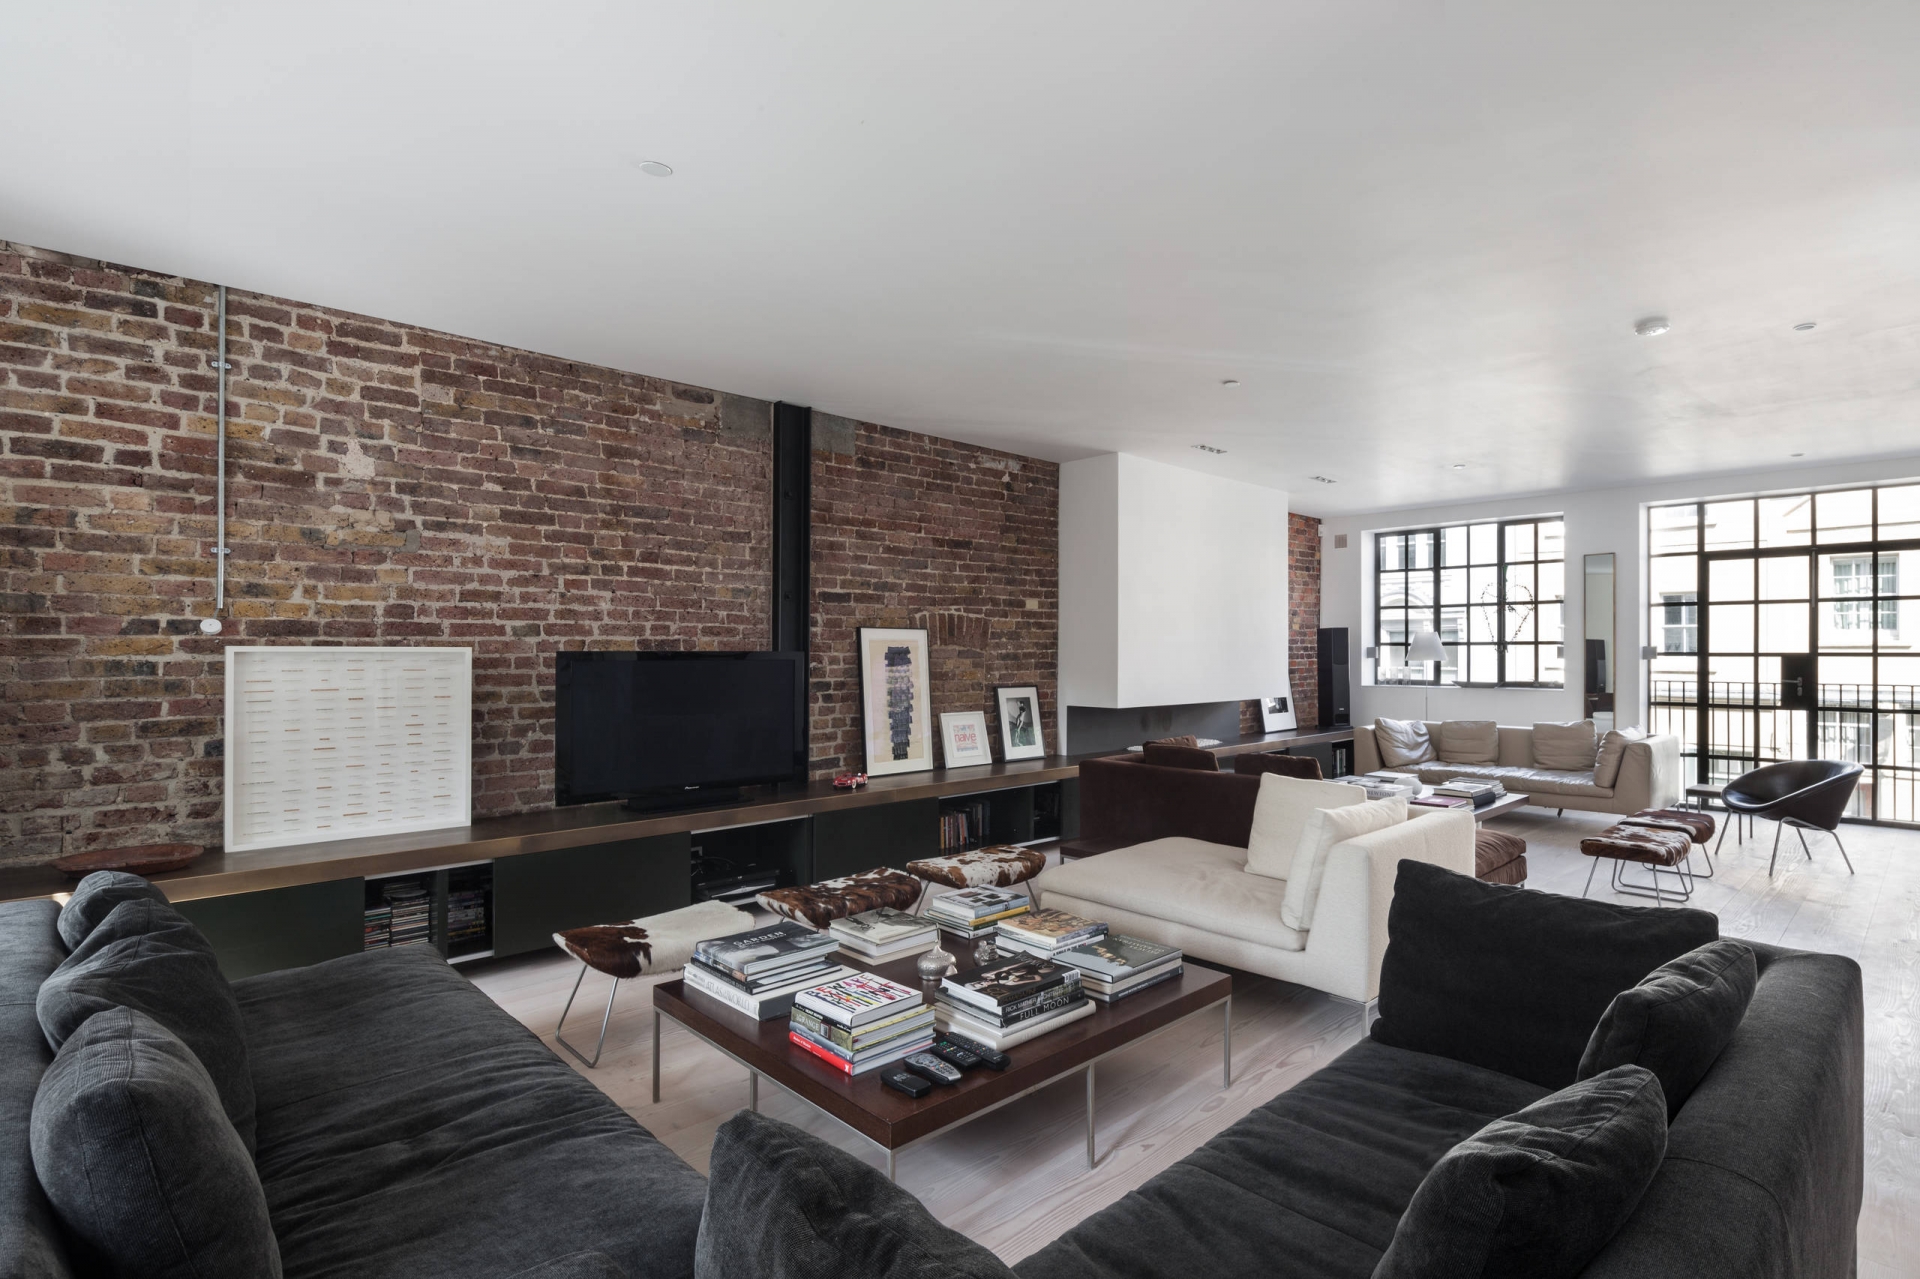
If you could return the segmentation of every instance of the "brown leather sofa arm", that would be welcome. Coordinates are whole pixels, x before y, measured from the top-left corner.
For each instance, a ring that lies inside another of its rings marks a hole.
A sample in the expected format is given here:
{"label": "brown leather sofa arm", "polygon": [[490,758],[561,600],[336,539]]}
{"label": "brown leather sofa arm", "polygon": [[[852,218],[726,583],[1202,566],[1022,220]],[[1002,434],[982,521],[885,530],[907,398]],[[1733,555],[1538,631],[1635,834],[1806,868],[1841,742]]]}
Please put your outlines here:
{"label": "brown leather sofa arm", "polygon": [[1080,765],[1081,827],[1076,845],[1104,845],[1100,852],[1166,837],[1183,836],[1238,847],[1247,846],[1259,784],[1257,776],[1157,766],[1118,759],[1092,759]]}

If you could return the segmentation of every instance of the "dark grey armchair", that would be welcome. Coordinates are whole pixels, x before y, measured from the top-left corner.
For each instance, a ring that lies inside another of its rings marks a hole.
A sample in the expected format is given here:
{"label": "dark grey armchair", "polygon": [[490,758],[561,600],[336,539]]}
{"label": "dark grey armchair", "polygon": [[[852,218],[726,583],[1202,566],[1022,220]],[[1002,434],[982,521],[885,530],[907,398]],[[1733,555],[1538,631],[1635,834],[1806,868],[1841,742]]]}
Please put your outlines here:
{"label": "dark grey armchair", "polygon": [[[1794,760],[1767,765],[1746,773],[1726,786],[1721,798],[1731,818],[1739,813],[1778,821],[1768,876],[1773,875],[1781,829],[1793,826],[1808,858],[1812,858],[1803,833],[1805,829],[1823,830],[1833,835],[1851,875],[1853,868],[1836,830],[1864,770],[1859,763],[1822,760]],[[1715,848],[1716,856],[1726,833],[1724,825]]]}

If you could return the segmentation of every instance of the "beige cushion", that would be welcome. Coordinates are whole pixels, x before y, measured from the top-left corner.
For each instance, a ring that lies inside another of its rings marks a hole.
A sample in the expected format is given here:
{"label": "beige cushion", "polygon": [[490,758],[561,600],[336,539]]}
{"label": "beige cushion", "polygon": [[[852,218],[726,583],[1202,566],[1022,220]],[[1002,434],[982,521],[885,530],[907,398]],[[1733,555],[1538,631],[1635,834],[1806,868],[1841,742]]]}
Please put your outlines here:
{"label": "beige cushion", "polygon": [[1616,784],[1628,743],[1645,740],[1646,734],[1636,727],[1609,731],[1602,740],[1598,749],[1593,782],[1600,787],[1611,788]]}
{"label": "beige cushion", "polygon": [[1281,911],[1286,888],[1285,881],[1244,873],[1246,850],[1183,837],[1168,837],[1051,867],[1033,882],[1046,905],[1056,894],[1283,950],[1303,950],[1305,935],[1282,924]]}
{"label": "beige cushion", "polygon": [[1539,768],[1581,772],[1589,770],[1594,766],[1597,748],[1594,722],[1590,719],[1567,723],[1534,723],[1532,734],[1532,763]]}
{"label": "beige cushion", "polygon": [[1426,725],[1418,721],[1402,721],[1380,718],[1375,721],[1373,731],[1382,766],[1392,768],[1400,768],[1434,760],[1435,754]]}
{"label": "beige cushion", "polygon": [[1316,809],[1307,821],[1281,906],[1281,922],[1291,928],[1303,931],[1310,930],[1329,851],[1344,840],[1408,821],[1408,802],[1403,796],[1338,808]]}
{"label": "beige cushion", "polygon": [[1438,759],[1447,763],[1476,764],[1496,764],[1499,758],[1498,745],[1499,730],[1496,721],[1443,721],[1439,728]]}
{"label": "beige cushion", "polygon": [[1342,783],[1294,778],[1262,773],[1246,853],[1245,869],[1248,873],[1281,880],[1288,878],[1308,820],[1314,810],[1365,803],[1366,797],[1362,788]]}

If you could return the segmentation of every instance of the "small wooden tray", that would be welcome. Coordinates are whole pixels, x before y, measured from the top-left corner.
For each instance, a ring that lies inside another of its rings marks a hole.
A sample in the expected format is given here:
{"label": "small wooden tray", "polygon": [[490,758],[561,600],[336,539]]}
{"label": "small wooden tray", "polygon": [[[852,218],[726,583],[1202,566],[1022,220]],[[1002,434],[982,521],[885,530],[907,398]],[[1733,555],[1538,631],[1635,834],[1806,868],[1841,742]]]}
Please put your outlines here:
{"label": "small wooden tray", "polygon": [[51,863],[55,868],[76,878],[101,870],[116,870],[139,874],[152,874],[179,869],[188,865],[203,853],[205,846],[182,843],[165,843],[92,850],[63,857]]}

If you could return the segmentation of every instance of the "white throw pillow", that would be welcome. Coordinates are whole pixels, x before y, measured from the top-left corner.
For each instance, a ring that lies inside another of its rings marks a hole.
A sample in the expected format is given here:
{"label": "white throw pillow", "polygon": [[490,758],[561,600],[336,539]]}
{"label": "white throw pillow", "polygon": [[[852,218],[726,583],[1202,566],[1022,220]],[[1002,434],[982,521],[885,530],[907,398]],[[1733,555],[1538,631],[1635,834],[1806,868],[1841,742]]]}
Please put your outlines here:
{"label": "white throw pillow", "polygon": [[1399,721],[1377,717],[1373,730],[1382,766],[1390,768],[1401,768],[1435,760],[1436,756],[1426,725],[1418,721]]}
{"label": "white throw pillow", "polygon": [[1594,785],[1610,788],[1616,785],[1628,743],[1646,740],[1647,735],[1636,727],[1609,731],[1601,741],[1596,759]]}
{"label": "white throw pillow", "polygon": [[1277,879],[1288,879],[1305,826],[1315,810],[1366,803],[1366,793],[1359,787],[1337,782],[1307,780],[1269,773],[1261,775],[1248,845],[1247,872]]}
{"label": "white throw pillow", "polygon": [[1311,928],[1328,856],[1333,846],[1357,836],[1404,823],[1408,819],[1409,805],[1403,796],[1339,808],[1316,810],[1307,822],[1282,902],[1281,919],[1286,926],[1303,931]]}
{"label": "white throw pillow", "polygon": [[1498,764],[1498,724],[1494,721],[1442,721],[1439,732],[1439,757],[1444,762],[1462,764]]}
{"label": "white throw pillow", "polygon": [[1532,728],[1532,758],[1535,766],[1544,769],[1583,772],[1593,769],[1596,762],[1597,744],[1593,720],[1586,720],[1564,723],[1535,723]]}

